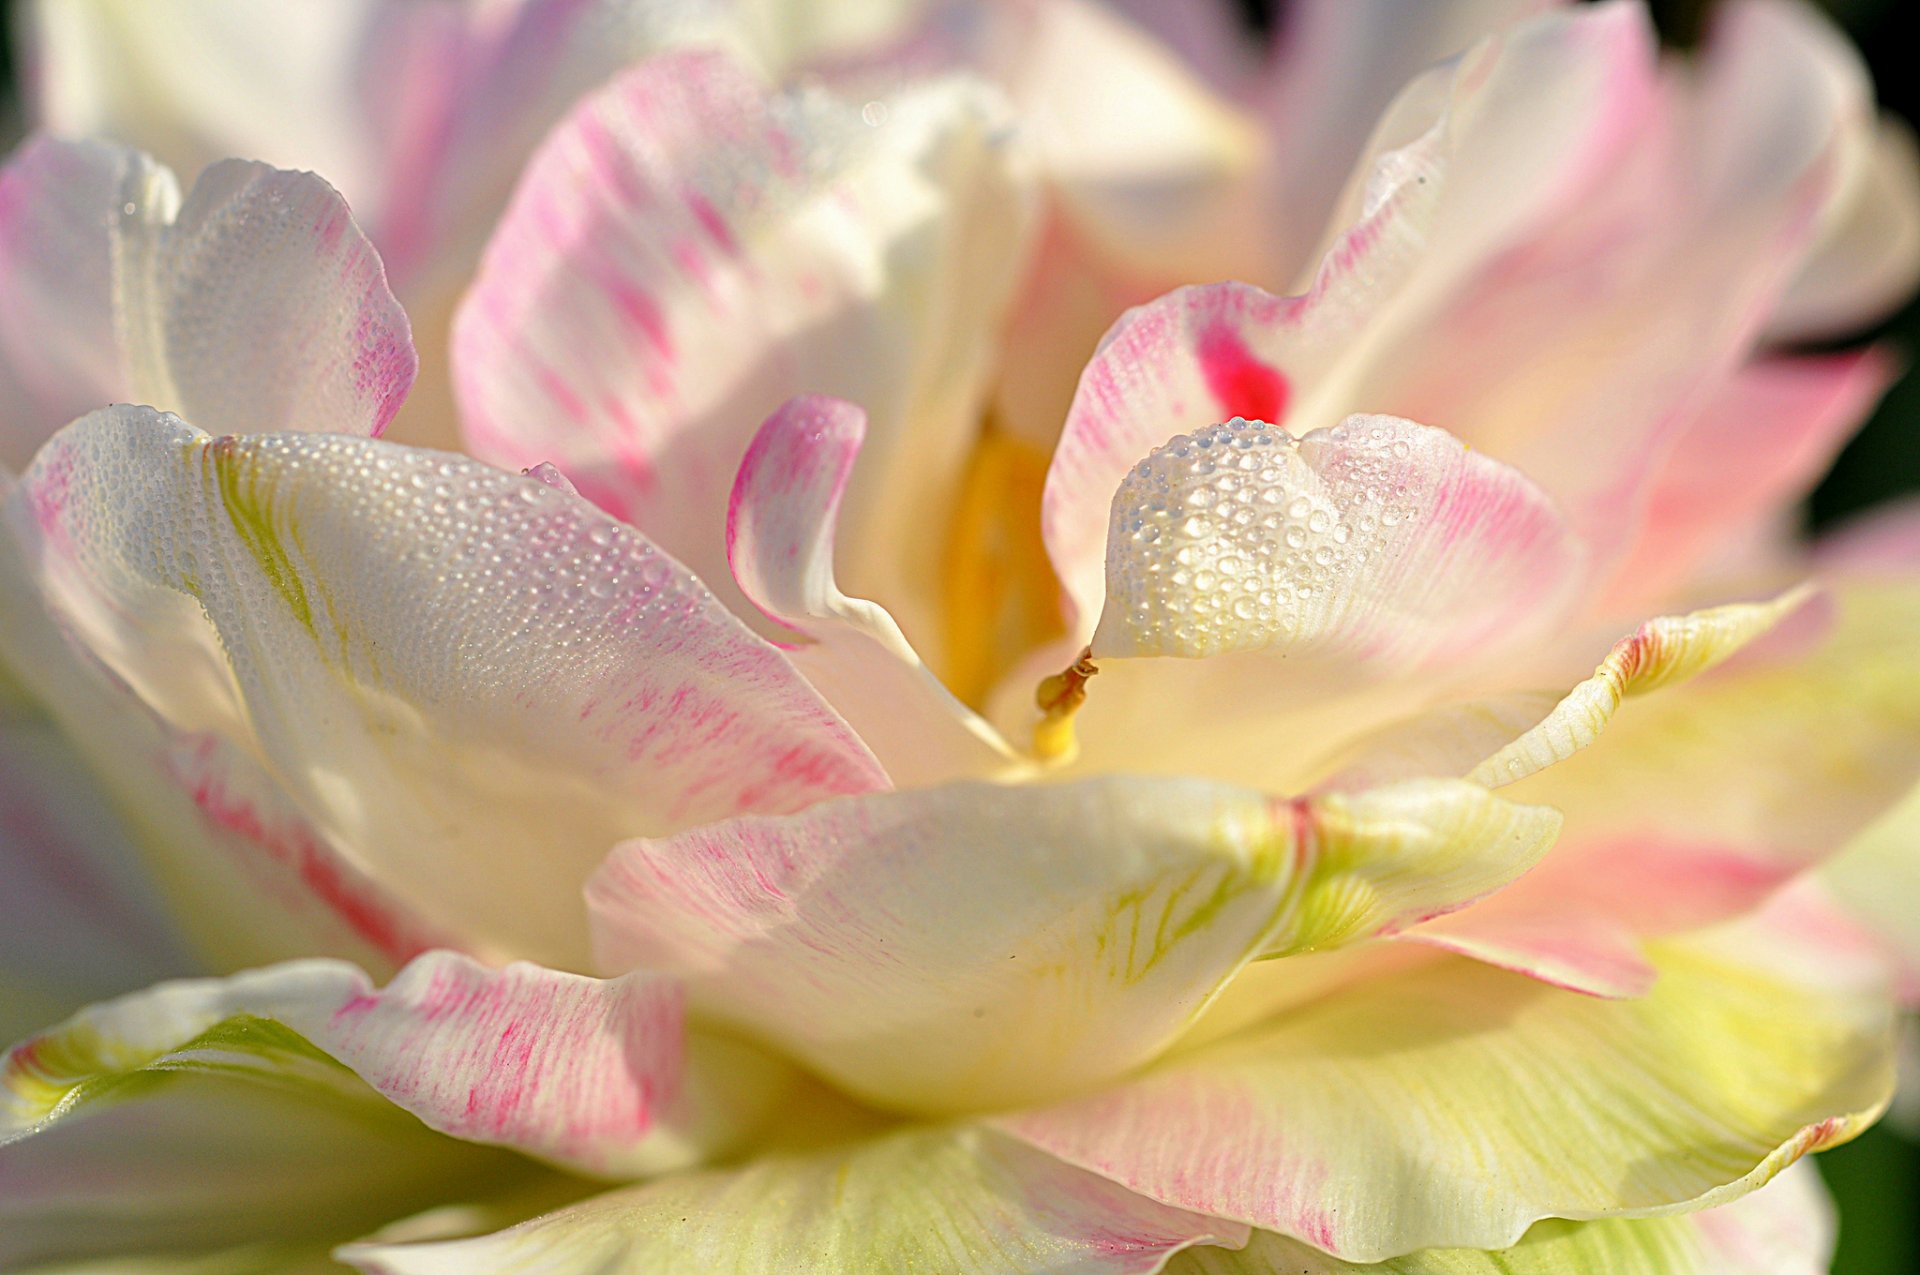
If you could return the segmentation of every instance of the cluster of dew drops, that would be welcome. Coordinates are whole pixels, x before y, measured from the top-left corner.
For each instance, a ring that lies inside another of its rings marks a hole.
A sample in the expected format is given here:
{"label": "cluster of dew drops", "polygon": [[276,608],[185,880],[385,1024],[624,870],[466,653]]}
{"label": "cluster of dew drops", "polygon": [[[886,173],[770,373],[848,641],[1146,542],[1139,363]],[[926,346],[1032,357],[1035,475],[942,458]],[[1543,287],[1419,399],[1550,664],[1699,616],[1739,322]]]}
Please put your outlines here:
{"label": "cluster of dew drops", "polygon": [[1411,454],[1411,444],[1389,427],[1359,417],[1318,435],[1336,449],[1338,473],[1326,473],[1327,491],[1310,495],[1298,441],[1277,426],[1237,418],[1169,441],[1136,466],[1122,487],[1114,528],[1117,542],[1109,556],[1109,593],[1127,608],[1130,626],[1144,646],[1202,653],[1282,642],[1299,636],[1304,620],[1345,579],[1371,559],[1390,530],[1416,516],[1396,472]]}
{"label": "cluster of dew drops", "polygon": [[[297,482],[302,470],[331,489],[318,498],[335,511],[317,524],[308,518],[304,547],[330,561],[302,564],[311,571],[381,553],[396,569],[373,573],[389,596],[360,599],[370,612],[409,616],[428,631],[424,647],[484,659],[538,631],[547,645],[568,648],[603,645],[610,637],[608,619],[619,613],[622,627],[678,621],[697,600],[685,595],[667,558],[629,529],[536,480],[492,471],[473,462],[381,447],[357,440],[305,436],[249,439],[255,466],[265,465],[265,481]],[[357,592],[336,578],[334,596]],[[326,542],[333,534],[347,538],[330,552]]]}

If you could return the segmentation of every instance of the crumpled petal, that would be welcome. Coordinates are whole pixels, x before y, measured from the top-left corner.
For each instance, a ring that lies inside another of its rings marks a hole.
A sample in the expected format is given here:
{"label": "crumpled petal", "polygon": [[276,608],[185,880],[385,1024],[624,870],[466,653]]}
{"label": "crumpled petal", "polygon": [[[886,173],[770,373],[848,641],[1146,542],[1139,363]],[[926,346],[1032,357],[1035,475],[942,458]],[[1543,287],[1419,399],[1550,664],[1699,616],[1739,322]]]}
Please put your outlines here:
{"label": "crumpled petal", "polygon": [[[209,817],[227,828],[267,828],[279,812],[296,815],[312,835],[300,852],[369,877],[433,927],[472,947],[575,967],[585,962],[580,881],[614,841],[751,810],[785,810],[886,784],[870,754],[774,649],[752,635],[676,562],[574,496],[466,459],[339,436],[281,435],[215,439],[150,409],[115,408],[78,421],[44,450],[5,508],[40,591],[82,652],[126,685],[127,713],[156,715],[173,733],[212,740],[211,775],[182,778],[192,791],[210,778]],[[236,789],[229,781],[235,762],[258,773]]]}
{"label": "crumpled petal", "polygon": [[455,324],[454,357],[466,440],[478,456],[516,467],[551,460],[592,500],[647,532],[707,581],[726,581],[723,519],[729,486],[755,427],[790,397],[828,392],[861,404],[874,422],[847,497],[844,574],[855,593],[886,602],[918,642],[931,627],[903,611],[937,580],[942,525],[978,415],[997,316],[1016,277],[1030,200],[995,97],[982,85],[946,79],[857,107],[814,90],[774,93],[720,54],[668,55],[640,65],[582,103],[534,158]]}
{"label": "crumpled petal", "polygon": [[1114,495],[1107,553],[1105,605],[1090,643],[1092,656],[1208,656],[1254,649],[1290,656],[1347,656],[1363,662],[1407,664],[1461,657],[1499,641],[1516,641],[1552,625],[1570,596],[1583,564],[1580,547],[1545,496],[1513,470],[1469,451],[1445,432],[1390,417],[1356,417],[1296,439],[1276,428],[1242,419],[1166,443],[1133,468]]}
{"label": "crumpled petal", "polygon": [[1879,1115],[1893,1088],[1891,1017],[1876,955],[1859,940],[1812,931],[1797,918],[1765,917],[1656,948],[1661,977],[1645,999],[1595,1000],[1455,957],[1356,986],[1076,1102],[1000,1118],[995,1124],[1048,1151],[1162,1201],[1282,1232],[1351,1261],[1377,1261],[1427,1248],[1510,1248],[1538,1219],[1652,1216],[1726,1202],[1760,1186],[1804,1153],[1850,1139]]}
{"label": "crumpled petal", "polygon": [[866,432],[866,416],[856,405],[820,396],[801,396],[767,419],[742,461],[728,505],[727,552],[734,579],[751,604],[797,639],[786,647],[790,661],[861,736],[898,786],[984,776],[1016,768],[1016,756],[994,728],[958,701],[925,665],[891,616],[876,603],[843,595],[834,577],[835,532],[842,497]]}
{"label": "crumpled petal", "polygon": [[1512,806],[1462,782],[1417,783],[1321,800],[1285,801],[1203,780],[1104,778],[1069,784],[999,788],[959,785],[824,804],[790,818],[735,820],[619,847],[588,888],[602,969],[655,968],[684,978],[695,1009],[773,1041],[845,1087],[882,1105],[944,1112],[1057,1095],[1115,1075],[1163,1051],[1247,961],[1351,944],[1457,907],[1513,879],[1544,853],[1558,827],[1551,811]]}
{"label": "crumpled petal", "polygon": [[1195,1244],[1245,1242],[1245,1227],[1156,1204],[989,1131],[964,1128],[911,1130],[807,1157],[767,1157],[738,1169],[688,1175],[596,1198],[491,1236],[433,1245],[352,1245],[338,1256],[369,1275],[586,1275],[591,1272],[694,1271],[723,1275],[833,1275],[853,1271],[935,1270],[962,1275],[1044,1270],[1082,1275],[1153,1275],[1171,1254]]}
{"label": "crumpled petal", "polygon": [[217,163],[199,177],[183,203],[172,173],[139,152],[95,142],[70,142],[41,137],[28,142],[0,171],[0,408],[5,408],[0,463],[17,472],[55,430],[88,411],[116,402],[142,403],[181,413],[218,432],[301,430],[379,435],[405,398],[418,368],[407,318],[389,291],[381,262],[334,189],[316,176],[236,160]]}
{"label": "crumpled petal", "polygon": [[1350,1263],[1273,1232],[1256,1232],[1244,1251],[1202,1246],[1181,1254],[1166,1268],[1169,1275],[1443,1275],[1564,1275],[1568,1272],[1605,1272],[1609,1275],[1827,1275],[1834,1245],[1833,1206],[1810,1160],[1792,1166],[1761,1190],[1727,1205],[1661,1218],[1572,1222],[1549,1220],[1537,1224],[1512,1248],[1491,1252],[1469,1249],[1426,1250],[1380,1263]]}

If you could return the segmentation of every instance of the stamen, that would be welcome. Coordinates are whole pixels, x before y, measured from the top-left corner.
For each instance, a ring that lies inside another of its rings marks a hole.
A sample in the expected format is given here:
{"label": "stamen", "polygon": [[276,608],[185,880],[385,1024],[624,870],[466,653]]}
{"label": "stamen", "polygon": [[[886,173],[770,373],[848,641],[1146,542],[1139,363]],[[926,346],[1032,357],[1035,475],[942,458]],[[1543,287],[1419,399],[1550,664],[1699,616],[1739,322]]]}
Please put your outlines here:
{"label": "stamen", "polygon": [[1084,649],[1067,669],[1042,681],[1036,691],[1036,703],[1044,715],[1035,728],[1034,751],[1043,761],[1059,761],[1069,759],[1078,748],[1072,719],[1085,700],[1087,682],[1099,671],[1092,659],[1091,646]]}

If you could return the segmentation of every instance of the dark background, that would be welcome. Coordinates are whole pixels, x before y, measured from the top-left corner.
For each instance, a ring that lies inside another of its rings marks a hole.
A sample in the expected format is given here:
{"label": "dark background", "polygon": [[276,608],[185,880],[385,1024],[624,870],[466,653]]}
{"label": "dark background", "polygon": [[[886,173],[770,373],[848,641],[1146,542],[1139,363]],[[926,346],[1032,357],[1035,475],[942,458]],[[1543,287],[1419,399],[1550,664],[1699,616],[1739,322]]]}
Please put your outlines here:
{"label": "dark background", "polygon": [[[1819,1166],[1840,1203],[1843,1219],[1835,1275],[1913,1275],[1920,1270],[1920,1144],[1884,1123],[1847,1146],[1819,1156]],[[1920,489],[1920,376],[1909,375],[1895,386],[1871,421],[1847,448],[1805,507],[1808,527],[1818,530],[1874,505]],[[1898,10],[1913,0],[1819,0],[1851,33],[1865,53],[1884,107],[1912,121],[1920,118],[1920,77],[1916,76],[1916,51],[1909,37],[1902,37]],[[1650,6],[1668,41],[1684,46],[1698,39],[1714,0],[1650,0]],[[0,141],[12,140],[10,29],[15,0],[0,0],[0,104]],[[1920,352],[1920,306],[1917,302],[1865,337],[1889,342],[1910,361]],[[1238,0],[1255,28],[1284,20],[1285,0]],[[170,0],[125,0],[130,3],[166,3]]]}

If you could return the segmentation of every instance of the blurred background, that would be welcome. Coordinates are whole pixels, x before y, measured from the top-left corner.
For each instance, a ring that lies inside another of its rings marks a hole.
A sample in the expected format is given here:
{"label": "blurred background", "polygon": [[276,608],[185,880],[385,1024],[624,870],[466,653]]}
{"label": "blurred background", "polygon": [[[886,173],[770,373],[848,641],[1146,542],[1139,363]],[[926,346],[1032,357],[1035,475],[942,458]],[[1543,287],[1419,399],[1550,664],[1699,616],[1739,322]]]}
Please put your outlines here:
{"label": "blurred background", "polygon": [[[1920,1127],[1911,1135],[1884,1122],[1856,1141],[1819,1157],[1820,1169],[1841,1205],[1842,1221],[1835,1275],[1913,1275],[1920,1270]],[[1920,375],[1910,374],[1894,387],[1874,417],[1841,455],[1827,478],[1812,494],[1804,511],[1808,529],[1820,530],[1883,502],[1920,492]],[[1914,74],[1915,49],[1902,18],[1912,19],[1913,0],[1818,0],[1852,35],[1870,64],[1883,106],[1912,122],[1920,121],[1920,78]],[[0,144],[10,150],[23,125],[15,94],[11,36],[17,0],[0,0]],[[1699,38],[1716,0],[1650,0],[1650,6],[1668,42],[1683,47]],[[1915,303],[1861,339],[1885,341],[1910,364],[1920,357],[1920,303]],[[1285,18],[1286,0],[1239,0],[1250,30],[1265,30]],[[162,5],[170,0],[127,0]]]}

